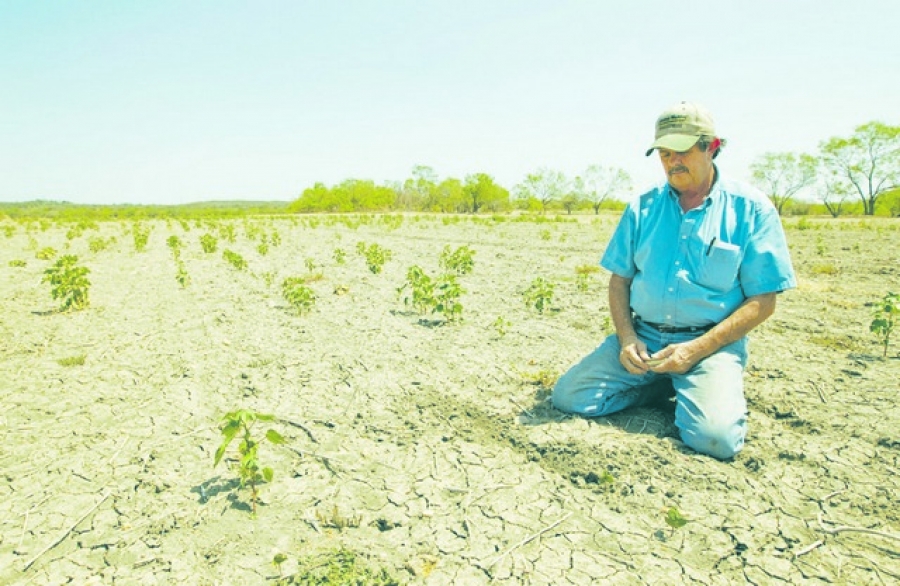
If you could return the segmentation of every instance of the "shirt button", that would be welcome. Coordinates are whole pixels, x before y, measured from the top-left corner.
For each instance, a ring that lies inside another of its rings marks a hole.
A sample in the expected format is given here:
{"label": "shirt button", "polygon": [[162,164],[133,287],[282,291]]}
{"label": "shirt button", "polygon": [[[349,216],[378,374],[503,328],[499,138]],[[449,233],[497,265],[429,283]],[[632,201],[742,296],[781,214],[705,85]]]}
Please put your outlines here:
{"label": "shirt button", "polygon": [[666,320],[671,320],[671,315],[666,315]]}
{"label": "shirt button", "polygon": [[673,292],[674,290],[674,288],[670,287],[668,288],[668,292]]}
{"label": "shirt button", "polygon": [[675,265],[678,266],[680,266],[681,262],[680,264],[680,261],[675,261]]}
{"label": "shirt button", "polygon": [[684,235],[681,237],[683,241],[684,240],[688,238],[686,237],[688,236]]}

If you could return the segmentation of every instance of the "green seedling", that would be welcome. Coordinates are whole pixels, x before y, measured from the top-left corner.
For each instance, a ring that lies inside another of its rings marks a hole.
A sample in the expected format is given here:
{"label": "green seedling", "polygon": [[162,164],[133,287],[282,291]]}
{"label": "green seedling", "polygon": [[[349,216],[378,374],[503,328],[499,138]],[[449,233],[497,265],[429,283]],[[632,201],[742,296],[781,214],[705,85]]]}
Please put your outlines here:
{"label": "green seedling", "polygon": [[284,576],[282,568],[282,564],[287,560],[287,556],[282,553],[277,553],[273,558],[272,564],[275,566],[279,573],[279,577],[283,578]]}
{"label": "green seedling", "polygon": [[341,265],[345,264],[346,255],[346,251],[341,248],[336,248],[333,253],[333,257],[337,265]]}
{"label": "green seedling", "polygon": [[175,278],[182,288],[186,288],[189,283],[190,279],[188,274],[182,261],[180,259],[176,261],[177,263],[177,269]]}
{"label": "green seedling", "polygon": [[89,246],[89,250],[94,253],[100,252],[108,248],[115,240],[114,238],[105,239],[101,237],[93,237],[88,240]]}
{"label": "green seedling", "polygon": [[448,244],[444,248],[439,259],[439,265],[444,271],[454,273],[457,275],[464,275],[469,273],[473,270],[474,262],[473,256],[476,252],[467,246],[461,246],[453,252]]}
{"label": "green seedling", "polygon": [[14,259],[9,261],[8,266],[14,268],[23,268],[27,266],[27,264],[25,260],[19,259]]}
{"label": "green seedling", "polygon": [[200,237],[200,241],[202,249],[205,253],[214,253],[217,249],[218,241],[216,237],[209,233],[205,233]]}
{"label": "green seedling", "polygon": [[870,325],[870,331],[874,333],[883,347],[883,357],[887,356],[888,349],[891,336],[896,326],[900,312],[900,295],[889,291],[876,305],[876,309],[873,314],[874,318]]}
{"label": "green seedling", "polygon": [[308,312],[315,303],[316,297],[313,291],[303,283],[305,283],[304,278],[298,277],[289,277],[282,282],[282,294],[286,301],[301,315]]}
{"label": "green seedling", "polygon": [[172,250],[173,256],[177,262],[180,258],[181,250],[183,244],[179,237],[175,235],[171,235],[166,242],[167,246]]}
{"label": "green seedling", "polygon": [[223,251],[223,258],[232,265],[235,269],[239,270],[243,270],[247,267],[247,263],[241,255],[230,250],[227,249]]}
{"label": "green seedling", "polygon": [[266,256],[268,254],[269,250],[269,244],[266,242],[261,242],[256,248],[257,252],[262,256]]}
{"label": "green seedling", "polygon": [[80,366],[84,365],[86,357],[85,353],[73,356],[62,358],[56,361],[62,367]]}
{"label": "green seedling", "polygon": [[49,282],[52,287],[51,292],[53,299],[63,299],[62,311],[73,309],[77,310],[86,307],[89,303],[88,295],[90,283],[86,275],[90,272],[89,268],[77,266],[78,258],[72,255],[64,255],[53,266],[45,270],[42,282]]}
{"label": "green seedling", "polygon": [[587,292],[591,279],[592,274],[599,272],[600,268],[595,265],[580,265],[575,268],[576,276],[577,289],[582,292]]}
{"label": "green seedling", "polygon": [[368,268],[374,274],[378,274],[382,272],[384,264],[392,258],[392,252],[389,250],[382,247],[374,243],[364,249],[364,254]]}
{"label": "green seedling", "polygon": [[306,258],[304,262],[305,265],[307,269],[310,273],[314,272],[315,269],[317,265],[316,264],[315,260],[312,258]]}
{"label": "green seedling", "polygon": [[150,228],[139,223],[135,223],[132,228],[133,241],[136,252],[144,252],[148,243],[150,232]]}
{"label": "green seedling", "polygon": [[535,308],[539,313],[543,313],[545,309],[549,308],[552,302],[555,285],[541,277],[537,277],[523,293],[523,295],[526,306]]}
{"label": "green seedling", "polygon": [[[258,457],[258,449],[262,439],[254,438],[251,431],[257,421],[274,421],[274,416],[247,410],[237,410],[228,413],[223,417],[221,430],[222,442],[216,451],[214,459],[214,467],[218,465],[232,441],[239,436],[238,452],[239,458],[236,468],[241,488],[249,487],[251,493],[250,497],[252,512],[255,516],[259,495],[259,484],[273,481],[274,473],[271,467],[261,467]],[[273,429],[268,429],[263,438],[273,445],[277,445],[285,443],[283,436]]]}
{"label": "green seedling", "polygon": [[407,282],[396,290],[399,296],[409,288],[410,294],[404,298],[404,304],[411,305],[421,314],[429,312],[442,314],[447,321],[453,321],[461,316],[463,307],[458,299],[464,291],[456,280],[456,275],[450,274],[441,275],[436,279],[431,279],[420,266],[412,266],[407,270]]}
{"label": "green seedling", "polygon": [[502,316],[498,316],[496,320],[491,324],[500,337],[506,336],[505,335],[512,324]]}
{"label": "green seedling", "polygon": [[46,247],[41,249],[36,252],[35,257],[39,260],[51,260],[56,257],[57,253],[56,249],[52,247]]}
{"label": "green seedling", "polygon": [[691,520],[684,517],[676,507],[672,506],[667,509],[664,509],[665,513],[665,522],[672,529],[673,535],[675,530],[683,527]]}

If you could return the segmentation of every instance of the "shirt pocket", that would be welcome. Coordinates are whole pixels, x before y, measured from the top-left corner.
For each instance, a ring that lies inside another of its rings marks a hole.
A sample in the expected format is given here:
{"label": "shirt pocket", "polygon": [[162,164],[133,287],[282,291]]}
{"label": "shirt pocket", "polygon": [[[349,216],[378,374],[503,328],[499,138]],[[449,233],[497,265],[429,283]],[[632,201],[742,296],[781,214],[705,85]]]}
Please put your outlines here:
{"label": "shirt pocket", "polygon": [[719,292],[725,292],[735,287],[739,267],[742,255],[742,251],[739,246],[725,242],[716,241],[708,249],[706,254],[700,261],[697,280],[700,285]]}

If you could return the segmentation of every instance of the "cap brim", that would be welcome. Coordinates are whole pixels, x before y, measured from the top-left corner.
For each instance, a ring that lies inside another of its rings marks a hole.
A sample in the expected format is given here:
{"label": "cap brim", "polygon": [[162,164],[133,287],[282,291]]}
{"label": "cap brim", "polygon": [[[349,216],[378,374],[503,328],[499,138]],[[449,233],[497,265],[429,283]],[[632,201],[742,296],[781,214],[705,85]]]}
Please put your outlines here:
{"label": "cap brim", "polygon": [[645,155],[648,156],[656,149],[660,148],[677,152],[684,152],[690,150],[698,141],[700,137],[695,135],[669,134],[658,138],[646,152]]}

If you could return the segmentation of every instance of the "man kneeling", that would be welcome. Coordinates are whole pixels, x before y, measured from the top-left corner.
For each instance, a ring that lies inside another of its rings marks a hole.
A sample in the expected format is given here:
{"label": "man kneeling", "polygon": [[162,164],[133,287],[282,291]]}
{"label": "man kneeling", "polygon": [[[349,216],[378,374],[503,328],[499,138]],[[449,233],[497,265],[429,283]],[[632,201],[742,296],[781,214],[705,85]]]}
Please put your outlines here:
{"label": "man kneeling", "polygon": [[626,208],[600,264],[612,273],[609,283],[609,308],[616,332],[559,379],[552,394],[553,405],[560,410],[590,416],[606,415],[654,400],[645,387],[661,378],[670,378],[676,393],[675,423],[686,446],[719,459],[731,458],[742,449],[747,430],[742,374],[748,358],[746,334],[774,313],[777,293],[797,286],[779,216],[769,199],[751,187],[723,179],[713,161],[726,143],[716,135],[711,115],[698,104],[682,102],[665,111],[657,120],[655,140],[646,154],[657,152],[668,180],[635,200]]}

